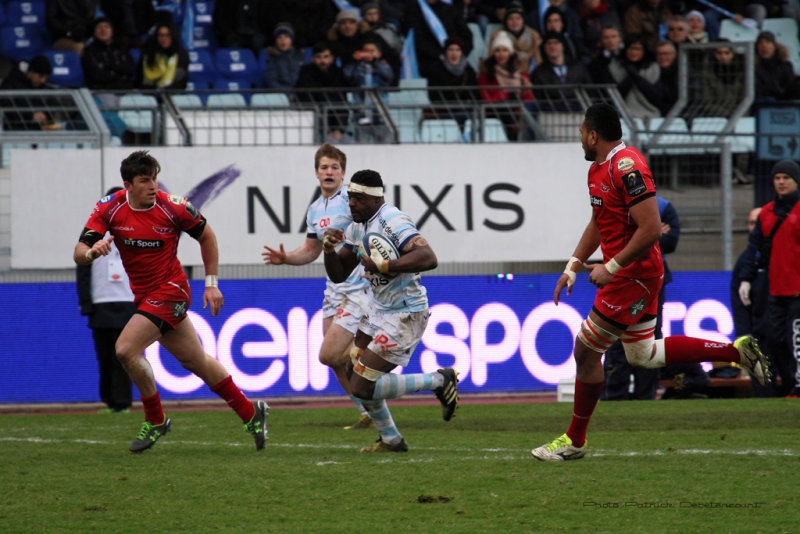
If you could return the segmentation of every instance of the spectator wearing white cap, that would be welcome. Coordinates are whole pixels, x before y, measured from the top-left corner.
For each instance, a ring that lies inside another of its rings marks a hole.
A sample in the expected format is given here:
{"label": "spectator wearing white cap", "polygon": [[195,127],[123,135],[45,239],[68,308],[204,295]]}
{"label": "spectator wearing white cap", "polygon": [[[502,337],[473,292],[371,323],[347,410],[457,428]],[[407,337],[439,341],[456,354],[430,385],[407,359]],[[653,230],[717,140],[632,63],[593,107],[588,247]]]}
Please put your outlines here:
{"label": "spectator wearing white cap", "polygon": [[481,97],[484,102],[495,103],[500,103],[504,101],[514,101],[517,106],[498,106],[491,108],[490,113],[502,121],[509,139],[516,139],[519,132],[518,116],[520,111],[519,106],[520,100],[529,101],[533,100],[533,95],[530,90],[531,82],[527,73],[520,69],[519,61],[515,53],[512,39],[506,32],[502,31],[495,36],[491,44],[490,55],[481,62],[478,78],[478,85],[482,87]]}
{"label": "spectator wearing white cap", "polygon": [[710,41],[709,36],[705,29],[705,17],[699,10],[691,10],[684,16],[689,26],[688,42],[693,43],[705,43]]}

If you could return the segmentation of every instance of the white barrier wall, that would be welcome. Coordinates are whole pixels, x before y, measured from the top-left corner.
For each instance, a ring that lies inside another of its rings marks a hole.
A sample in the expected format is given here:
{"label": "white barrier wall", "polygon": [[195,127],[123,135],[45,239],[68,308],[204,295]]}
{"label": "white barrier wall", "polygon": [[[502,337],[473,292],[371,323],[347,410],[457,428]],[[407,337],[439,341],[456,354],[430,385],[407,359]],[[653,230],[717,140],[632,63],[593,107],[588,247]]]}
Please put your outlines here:
{"label": "white barrier wall", "polygon": [[[571,143],[520,145],[386,145],[342,147],[348,156],[346,180],[357,170],[371,168],[380,172],[386,185],[386,200],[401,207],[414,218],[436,252],[440,262],[567,260],[591,217],[586,180],[588,166],[578,141]],[[171,193],[191,196],[218,235],[221,264],[261,264],[263,246],[284,243],[290,251],[303,241],[305,212],[317,186],[313,162],[316,147],[244,147],[152,148],[151,152],[163,166],[159,182]],[[119,163],[135,149],[129,147],[100,150],[14,150],[11,173],[11,268],[71,268],[72,250],[94,205],[106,189],[120,184]],[[188,265],[201,265],[199,248],[185,235],[180,250],[181,261]]]}

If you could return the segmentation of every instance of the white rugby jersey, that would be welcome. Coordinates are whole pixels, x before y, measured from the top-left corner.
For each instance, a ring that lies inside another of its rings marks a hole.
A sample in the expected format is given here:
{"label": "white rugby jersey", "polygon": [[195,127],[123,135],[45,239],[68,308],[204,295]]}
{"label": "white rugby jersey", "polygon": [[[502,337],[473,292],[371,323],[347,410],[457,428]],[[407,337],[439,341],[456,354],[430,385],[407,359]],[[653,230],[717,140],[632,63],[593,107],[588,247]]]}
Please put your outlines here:
{"label": "white rugby jersey", "polygon": [[[429,306],[425,287],[421,285],[420,273],[399,273],[391,278],[379,273],[365,272],[363,273],[369,281],[372,291],[372,297],[377,309],[398,312],[413,312],[425,310]],[[399,252],[414,237],[419,234],[415,224],[409,216],[395,207],[384,203],[376,214],[366,223],[352,222],[345,231],[345,246],[354,253],[369,254],[364,248],[363,239],[367,233],[378,233],[390,240]]]}
{"label": "white rugby jersey", "polygon": [[[322,240],[327,228],[346,229],[353,220],[348,206],[349,198],[346,186],[342,186],[335,194],[327,199],[321,196],[312,203],[307,212],[306,222],[308,230],[307,237]],[[326,282],[326,293],[331,291],[344,294],[366,288],[369,282],[362,277],[364,267],[359,264],[344,283],[335,284],[328,278]]]}

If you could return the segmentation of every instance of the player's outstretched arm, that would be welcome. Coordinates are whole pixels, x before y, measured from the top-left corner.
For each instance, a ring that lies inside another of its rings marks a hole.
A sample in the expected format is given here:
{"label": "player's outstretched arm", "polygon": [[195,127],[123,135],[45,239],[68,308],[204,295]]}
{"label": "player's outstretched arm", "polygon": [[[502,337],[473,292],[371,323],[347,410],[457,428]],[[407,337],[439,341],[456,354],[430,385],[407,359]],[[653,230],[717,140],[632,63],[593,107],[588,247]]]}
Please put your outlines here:
{"label": "player's outstretched arm", "polygon": [[318,239],[309,237],[299,248],[287,253],[282,242],[277,250],[268,246],[264,246],[265,251],[261,253],[265,264],[270,265],[279,265],[283,264],[292,265],[305,265],[317,259],[322,251],[322,242]]}
{"label": "player's outstretched arm", "polygon": [[341,229],[328,229],[321,243],[322,249],[324,253],[324,262],[327,274],[331,281],[335,283],[340,283],[345,281],[350,275],[358,262],[358,257],[346,247],[341,247],[337,253],[336,246],[344,241],[344,231]]}
{"label": "player's outstretched arm", "polygon": [[223,304],[223,297],[218,287],[218,263],[219,259],[217,239],[215,233],[207,222],[205,227],[197,240],[200,245],[202,259],[206,276],[205,281],[205,288],[203,296],[203,308],[210,307],[212,317],[218,315],[219,311]]}

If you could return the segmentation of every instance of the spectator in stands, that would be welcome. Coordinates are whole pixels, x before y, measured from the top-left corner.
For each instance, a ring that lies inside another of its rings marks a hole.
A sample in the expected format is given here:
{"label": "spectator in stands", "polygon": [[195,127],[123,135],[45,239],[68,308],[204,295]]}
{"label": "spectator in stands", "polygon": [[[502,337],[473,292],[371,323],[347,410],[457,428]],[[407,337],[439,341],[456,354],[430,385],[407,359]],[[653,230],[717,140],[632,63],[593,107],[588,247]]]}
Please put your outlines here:
{"label": "spectator in stands", "polygon": [[587,54],[586,58],[590,58],[595,57],[598,52],[604,50],[604,46],[602,33],[605,28],[609,27],[620,28],[621,23],[615,7],[609,0],[583,0],[581,5],[578,10],[578,14],[583,40],[584,48]]}
{"label": "spectator in stands", "polygon": [[446,110],[439,106],[433,110],[433,118],[452,118],[456,120],[463,131],[466,120],[470,118],[472,105],[475,95],[469,90],[441,90],[437,87],[453,87],[458,86],[473,87],[478,85],[477,76],[473,68],[467,61],[462,48],[463,42],[458,37],[450,37],[445,43],[445,52],[440,58],[440,68],[432,71],[428,79],[429,93],[431,102],[440,106],[446,106]]}
{"label": "spectator in stands", "polygon": [[737,55],[732,46],[720,46],[714,50],[713,54],[707,62],[702,72],[702,81],[700,85],[701,89],[705,115],[726,117],[730,116],[744,97],[745,89],[744,59]]}
{"label": "spectator in stands", "polygon": [[[43,55],[36,55],[26,66],[24,62],[11,70],[0,85],[0,89],[7,90],[35,90],[48,88],[47,79],[52,72],[52,67],[48,58]],[[2,115],[2,124],[4,130],[44,130],[59,129],[58,125],[53,122],[49,114],[40,110],[25,111],[3,110]],[[19,109],[30,108],[31,103],[28,97],[15,97],[11,99],[14,107]]]}
{"label": "spectator in stands", "polygon": [[115,37],[114,29],[110,20],[104,17],[96,19],[94,29],[94,37],[87,42],[81,60],[85,83],[88,88],[97,91],[127,90],[132,88],[136,65],[128,48],[120,43]]}
{"label": "spectator in stands", "polygon": [[797,268],[797,260],[800,253],[797,237],[800,233],[800,191],[797,184],[800,179],[800,166],[793,160],[788,159],[780,161],[773,166],[771,177],[776,194],[774,200],[763,207],[758,217],[758,223],[749,236],[748,248],[750,261],[743,266],[739,291],[742,304],[749,305],[752,300],[751,291],[759,267],[768,269],[769,293],[767,316],[767,344],[765,352],[771,355],[772,366],[783,382],[781,387],[776,389],[779,395],[797,397],[800,379],[797,375],[800,370],[800,336],[797,328],[800,323],[800,272]]}
{"label": "spectator in stands", "polygon": [[785,46],[777,42],[774,34],[769,31],[762,31],[758,36],[756,42],[755,93],[756,99],[771,100],[792,100],[800,97],[792,63],[788,61],[789,54]]}
{"label": "spectator in stands", "polygon": [[[533,86],[586,84],[591,82],[588,72],[581,61],[567,60],[565,53],[566,41],[562,33],[550,32],[543,36],[543,63],[534,70],[531,79]],[[577,101],[570,101],[565,107],[564,103],[568,95],[560,90],[544,90],[538,89],[535,93],[537,101],[536,105],[539,109],[553,111],[566,111],[577,105]]]}
{"label": "spectator in stands", "polygon": [[339,61],[343,68],[347,65],[356,61],[354,54],[358,51],[362,50],[363,36],[358,25],[359,19],[359,15],[357,11],[352,9],[346,9],[339,12],[336,17],[336,22],[328,31],[327,39],[330,44],[333,53]]}
{"label": "spectator in stands", "polygon": [[[392,84],[394,73],[391,65],[384,59],[382,50],[383,40],[373,34],[367,34],[364,39],[361,49],[354,54],[354,61],[346,64],[342,70],[348,85],[367,89],[386,87]],[[362,109],[362,115],[356,120],[359,127],[359,142],[372,141],[384,142],[389,139],[389,133],[381,119],[374,109],[375,105],[371,93],[365,91],[357,93]]]}
{"label": "spectator in stands", "polygon": [[662,115],[666,115],[678,99],[678,75],[677,52],[675,45],[670,40],[661,40],[656,47],[656,61],[660,70],[660,77],[659,82],[661,93],[661,102],[659,106]]}
{"label": "spectator in stands", "polygon": [[[529,14],[529,24],[543,35],[548,31],[546,26],[547,16],[547,10],[553,7],[559,9],[563,15],[564,25],[564,33],[572,36],[582,41],[583,39],[579,17],[577,11],[571,7],[569,3],[565,0],[540,0],[533,2],[529,2],[529,7],[527,10]],[[536,16],[531,17],[532,11],[536,12]]]}
{"label": "spectator in stands", "polygon": [[16,66],[15,62],[14,62],[0,54],[0,86],[2,86],[3,81],[15,70]]}
{"label": "spectator in stands", "polygon": [[277,25],[273,31],[274,45],[267,48],[267,57],[265,79],[265,87],[273,89],[286,89],[294,87],[301,67],[304,62],[304,53],[293,47],[294,29],[288,22],[282,22]]}
{"label": "spectator in stands", "polygon": [[142,48],[142,52],[137,69],[135,86],[144,89],[185,89],[188,81],[189,54],[179,40],[177,29],[173,24],[157,24],[155,32],[147,39]]}
{"label": "spectator in stands", "polygon": [[[503,122],[507,136],[511,140],[516,140],[520,130],[517,118],[519,114],[521,101],[533,101],[533,93],[529,90],[531,83],[528,74],[519,68],[519,64],[515,54],[512,39],[507,33],[503,32],[495,36],[493,41],[490,55],[482,61],[477,84],[482,87],[481,97],[484,102],[492,103],[511,102],[510,105],[494,107],[490,110],[490,114],[498,118]],[[499,89],[488,89],[494,87]]]}
{"label": "spectator in stands", "polygon": [[663,22],[665,24],[672,15],[666,0],[636,0],[625,12],[623,31],[624,35],[631,35],[638,34],[644,36],[646,47],[652,54],[660,38],[659,27]]}
{"label": "spectator in stands", "polygon": [[141,47],[149,31],[157,21],[157,15],[152,0],[100,0],[100,6],[104,16],[108,19],[115,30],[116,38],[122,45],[128,48],[137,48]]}
{"label": "spectator in stands", "polygon": [[552,6],[546,10],[544,18],[545,24],[545,33],[554,32],[562,34],[564,38],[565,50],[565,54],[569,61],[582,60],[587,54],[584,47],[582,36],[576,36],[570,33],[567,29],[565,16],[563,11],[557,7]]}
{"label": "spectator in stands", "polygon": [[[344,106],[346,102],[344,87],[349,87],[340,67],[335,64],[335,59],[328,42],[321,42],[313,46],[311,63],[306,64],[301,67],[295,87],[299,89],[320,89],[343,88],[341,91],[300,91],[293,94],[301,102],[309,102],[324,107],[325,105]],[[346,134],[348,123],[348,111],[344,109],[328,109],[326,115],[319,114],[320,122],[319,126],[323,138],[332,143],[350,143],[354,141],[351,135]]]}
{"label": "spectator in stands", "polygon": [[602,45],[602,49],[597,52],[587,67],[590,77],[594,83],[614,83],[608,68],[611,61],[620,57],[624,48],[624,46],[620,32],[618,28],[613,26],[607,26],[602,29],[601,37]]}
{"label": "spectator in stands", "polygon": [[631,116],[645,118],[660,117],[661,92],[659,84],[660,74],[660,69],[658,64],[651,60],[650,55],[646,48],[643,36],[639,35],[629,35],[625,41],[625,57],[616,59],[610,63],[609,70],[626,104],[627,109]]}
{"label": "spectator in stands", "polygon": [[525,24],[523,7],[517,4],[513,4],[505,10],[505,15],[502,27],[493,32],[489,40],[489,49],[495,36],[504,31],[507,35],[511,37],[515,53],[519,62],[519,69],[529,74],[537,65],[541,64],[542,60],[540,48],[542,41],[540,34],[535,30]]}
{"label": "spectator in stands", "polygon": [[[250,48],[257,57],[259,53],[267,44],[269,27],[267,23],[268,5],[268,0],[228,0],[224,1],[217,1],[214,6],[213,17],[213,22],[218,43],[221,48]],[[291,20],[284,18],[280,21]]]}
{"label": "spectator in stands", "polygon": [[377,2],[366,2],[361,7],[362,20],[358,24],[360,32],[364,34],[371,32],[381,37],[387,46],[397,54],[402,50],[402,40],[394,26],[387,24],[383,18],[380,4]]}
{"label": "spectator in stands", "polygon": [[692,43],[705,43],[710,41],[709,36],[705,29],[705,17],[699,10],[692,10],[687,13],[685,18],[689,27],[688,37],[688,41]]}
{"label": "spectator in stands", "polygon": [[[439,58],[444,52],[443,46],[432,31],[417,2],[408,2],[402,34],[407,34],[409,29],[414,29],[416,55],[421,76],[427,78],[429,74],[439,66]],[[426,0],[427,4],[439,20],[446,31],[448,37],[458,37],[462,40],[464,54],[468,56],[472,50],[473,46],[472,35],[462,14],[457,7],[440,0]]]}
{"label": "spectator in stands", "polygon": [[667,21],[667,33],[666,35],[667,39],[674,43],[677,47],[684,43],[689,42],[689,25],[686,19],[679,15],[672,15]]}
{"label": "spectator in stands", "polygon": [[47,0],[45,16],[47,28],[53,41],[51,47],[55,50],[71,50],[81,55],[85,42],[92,34],[94,21],[99,0]]}

